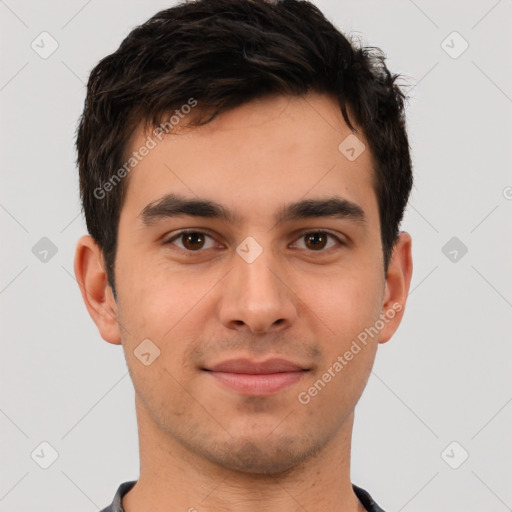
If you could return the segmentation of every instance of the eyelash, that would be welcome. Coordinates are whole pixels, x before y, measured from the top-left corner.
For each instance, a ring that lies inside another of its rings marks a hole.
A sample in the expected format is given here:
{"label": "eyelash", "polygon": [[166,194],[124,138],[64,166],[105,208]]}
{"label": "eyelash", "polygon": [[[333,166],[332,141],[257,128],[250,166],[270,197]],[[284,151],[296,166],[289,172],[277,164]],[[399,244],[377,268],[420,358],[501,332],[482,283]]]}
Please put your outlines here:
{"label": "eyelash", "polygon": [[[174,234],[171,238],[164,242],[164,245],[172,244],[174,246],[173,241],[179,239],[183,236],[190,233],[205,235],[213,239],[214,237],[206,232],[192,229],[185,229],[187,230],[182,230]],[[324,234],[329,236],[335,239],[340,246],[346,246],[346,243],[341,240],[338,236],[333,233],[329,231],[323,230],[315,230],[311,231],[302,232],[297,239],[301,239],[307,235],[316,234]],[[186,253],[190,254],[203,252],[208,249],[199,249],[195,251],[182,248],[175,246],[180,250]],[[310,252],[316,252],[318,253],[327,252],[331,249],[333,249],[336,247],[330,247],[326,249],[312,250],[307,251]]]}

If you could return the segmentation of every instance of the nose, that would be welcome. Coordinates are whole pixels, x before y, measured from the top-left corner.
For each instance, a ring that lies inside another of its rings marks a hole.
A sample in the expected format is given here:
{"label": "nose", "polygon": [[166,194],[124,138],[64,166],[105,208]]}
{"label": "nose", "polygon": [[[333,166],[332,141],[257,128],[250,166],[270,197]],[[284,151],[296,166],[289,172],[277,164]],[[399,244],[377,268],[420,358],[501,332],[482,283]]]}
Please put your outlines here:
{"label": "nose", "polygon": [[221,323],[227,328],[238,330],[248,329],[253,333],[258,334],[281,331],[291,326],[297,318],[297,296],[287,282],[286,275],[272,256],[270,251],[264,251],[258,258],[250,263],[237,255],[234,259],[234,266],[225,279],[220,301],[219,314]]}

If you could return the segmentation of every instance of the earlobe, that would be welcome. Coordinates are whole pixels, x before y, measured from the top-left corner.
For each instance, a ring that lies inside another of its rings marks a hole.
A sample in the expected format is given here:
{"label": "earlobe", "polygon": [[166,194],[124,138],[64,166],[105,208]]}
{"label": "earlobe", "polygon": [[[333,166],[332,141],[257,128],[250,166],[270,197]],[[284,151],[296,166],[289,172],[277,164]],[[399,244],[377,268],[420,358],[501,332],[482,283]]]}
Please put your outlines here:
{"label": "earlobe", "polygon": [[410,235],[405,232],[401,232],[395,245],[389,265],[386,280],[383,304],[381,315],[384,325],[379,335],[379,343],[384,343],[388,341],[397,330],[404,314],[407,297],[409,290],[413,267],[411,250],[412,246],[412,240]]}
{"label": "earlobe", "polygon": [[85,235],[79,239],[75,252],[74,271],[84,302],[89,313],[96,325],[103,339],[113,344],[121,344],[121,340],[117,314],[117,306],[109,286],[104,266],[102,251],[90,235]]}

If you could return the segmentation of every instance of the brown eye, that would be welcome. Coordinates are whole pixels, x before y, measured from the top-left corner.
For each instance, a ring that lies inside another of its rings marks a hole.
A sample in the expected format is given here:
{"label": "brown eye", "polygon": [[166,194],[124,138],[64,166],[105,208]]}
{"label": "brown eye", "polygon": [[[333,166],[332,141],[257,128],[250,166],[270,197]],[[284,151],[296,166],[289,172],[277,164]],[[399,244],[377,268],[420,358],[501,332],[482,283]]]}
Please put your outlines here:
{"label": "brown eye", "polygon": [[[338,245],[344,245],[344,243],[336,236],[328,232],[322,231],[315,231],[302,234],[299,240],[304,240],[304,247],[312,251],[321,252],[325,249],[329,249]],[[335,242],[328,246],[329,238]]]}
{"label": "brown eye", "polygon": [[327,242],[327,237],[325,233],[319,233],[313,233],[305,235],[306,246],[311,249],[323,249]]}
{"label": "brown eye", "polygon": [[[213,238],[205,233],[197,231],[183,231],[178,233],[173,237],[166,242],[166,244],[172,244],[184,250],[194,252],[198,252],[203,249],[207,249],[213,247],[212,243],[209,247],[205,247],[206,240]],[[181,242],[181,245],[175,242],[176,241]]]}
{"label": "brown eye", "polygon": [[201,248],[204,244],[204,236],[200,233],[186,233],[181,235],[184,247],[190,250],[196,250]]}

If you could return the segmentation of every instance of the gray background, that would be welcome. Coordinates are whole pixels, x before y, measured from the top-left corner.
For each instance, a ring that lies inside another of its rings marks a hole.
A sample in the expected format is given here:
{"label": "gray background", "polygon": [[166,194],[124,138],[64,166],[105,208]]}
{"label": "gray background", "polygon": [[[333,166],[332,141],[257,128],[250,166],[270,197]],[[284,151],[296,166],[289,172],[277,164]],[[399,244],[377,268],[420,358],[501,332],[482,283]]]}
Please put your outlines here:
{"label": "gray background", "polygon": [[[391,70],[409,76],[408,125],[415,167],[415,186],[402,227],[413,236],[414,273],[405,319],[394,338],[379,350],[373,373],[357,409],[352,458],[352,481],[368,490],[386,511],[512,511],[511,381],[512,231],[511,119],[512,109],[511,33],[512,1],[315,1],[339,29],[359,36],[364,44],[383,47]],[[73,510],[77,512],[92,512],[110,503],[120,482],[138,478],[138,448],[133,390],[121,349],[102,340],[83,304],[72,268],[76,240],[86,232],[80,209],[73,142],[76,122],[82,110],[87,76],[99,59],[115,50],[129,30],[172,2],[99,0],[55,2],[0,0],[0,31],[2,54],[0,86],[1,124],[1,164],[0,219],[2,247],[0,285],[2,328],[0,365],[0,419],[1,439],[0,510],[4,512]],[[59,43],[56,51],[45,60],[30,47],[33,40],[42,47],[39,34],[45,30]],[[58,251],[41,262],[40,239],[47,237]],[[48,442],[59,456],[47,470],[39,466],[51,462],[51,449],[40,443]],[[460,56],[466,40],[470,47]]]}

